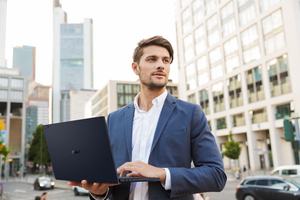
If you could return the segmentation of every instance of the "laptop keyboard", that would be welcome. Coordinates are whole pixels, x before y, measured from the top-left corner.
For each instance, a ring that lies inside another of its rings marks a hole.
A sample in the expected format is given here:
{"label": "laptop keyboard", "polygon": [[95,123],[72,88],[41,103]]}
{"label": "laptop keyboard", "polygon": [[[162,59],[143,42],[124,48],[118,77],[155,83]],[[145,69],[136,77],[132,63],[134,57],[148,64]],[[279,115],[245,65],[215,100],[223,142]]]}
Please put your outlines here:
{"label": "laptop keyboard", "polygon": [[118,177],[120,183],[136,182],[159,182],[160,180],[159,178],[155,178],[139,177],[128,177],[124,176],[122,177]]}

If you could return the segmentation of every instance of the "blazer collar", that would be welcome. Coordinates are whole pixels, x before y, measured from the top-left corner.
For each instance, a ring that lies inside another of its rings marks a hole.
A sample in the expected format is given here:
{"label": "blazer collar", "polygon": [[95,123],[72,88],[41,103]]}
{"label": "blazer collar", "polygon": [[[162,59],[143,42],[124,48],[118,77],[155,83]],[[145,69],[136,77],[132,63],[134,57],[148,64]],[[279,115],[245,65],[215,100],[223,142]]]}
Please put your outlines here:
{"label": "blazer collar", "polygon": [[[151,148],[150,155],[158,141],[165,127],[171,116],[173,111],[176,106],[176,98],[169,94],[168,94],[164,103],[158,122],[155,132]],[[125,137],[127,149],[130,161],[132,157],[132,131],[134,115],[135,108],[133,103],[132,103],[128,105],[127,105],[125,114],[124,127]]]}
{"label": "blazer collar", "polygon": [[158,123],[156,128],[153,140],[150,153],[151,154],[159,139],[172,114],[174,109],[176,106],[176,98],[169,94],[168,94],[164,103],[161,113],[159,117]]}
{"label": "blazer collar", "polygon": [[[132,155],[132,129],[133,125],[134,111],[134,106],[132,102],[131,104],[127,105],[126,109],[127,109],[125,113],[124,128],[125,138],[126,142],[127,150],[129,156],[129,160],[131,161]],[[120,121],[119,123],[121,123]]]}

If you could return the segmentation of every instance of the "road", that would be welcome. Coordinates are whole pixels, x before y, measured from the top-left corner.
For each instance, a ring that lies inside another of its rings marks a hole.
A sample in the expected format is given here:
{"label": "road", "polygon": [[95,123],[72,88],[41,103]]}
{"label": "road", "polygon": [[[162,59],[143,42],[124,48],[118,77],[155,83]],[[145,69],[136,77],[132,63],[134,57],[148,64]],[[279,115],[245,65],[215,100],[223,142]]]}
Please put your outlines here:
{"label": "road", "polygon": [[236,200],[235,195],[236,187],[240,181],[232,180],[228,180],[226,184],[224,190],[221,192],[207,193],[207,195],[209,198],[209,200]]}
{"label": "road", "polygon": [[44,192],[46,191],[48,194],[48,199],[51,200],[74,200],[72,199],[79,200],[85,200],[89,199],[88,196],[74,196],[73,190],[69,189],[64,189],[56,188],[52,190],[34,191],[33,188],[32,184],[22,182],[10,181],[9,181],[4,183],[4,200],[34,200],[35,196],[39,196]]}
{"label": "road", "polygon": [[[24,182],[14,181],[9,181],[4,183],[4,200],[34,200],[34,197],[43,194],[41,193],[45,191],[34,191],[33,188],[32,184]],[[48,199],[51,200],[88,200],[88,196],[74,196],[74,194],[72,190],[67,188],[56,188],[53,190],[45,190],[48,194]],[[229,180],[226,185],[224,190],[222,192],[216,193],[209,193],[205,194],[209,197],[207,200],[235,200],[235,188],[239,181],[231,180]]]}

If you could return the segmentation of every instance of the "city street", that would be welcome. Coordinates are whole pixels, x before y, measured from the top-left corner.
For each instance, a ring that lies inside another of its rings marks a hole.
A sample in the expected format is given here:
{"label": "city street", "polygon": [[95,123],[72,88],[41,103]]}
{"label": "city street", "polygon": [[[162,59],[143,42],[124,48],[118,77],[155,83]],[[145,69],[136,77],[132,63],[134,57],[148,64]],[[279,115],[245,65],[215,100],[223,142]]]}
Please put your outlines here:
{"label": "city street", "polygon": [[[73,199],[78,200],[86,200],[89,198],[86,196],[74,196],[74,194],[72,190],[67,186],[61,187],[57,187],[53,190],[49,190],[37,191],[33,190],[33,187],[31,183],[27,182],[21,182],[18,180],[9,180],[11,181],[4,182],[4,196],[3,200],[34,200],[34,197],[40,195],[45,191],[48,193],[48,200],[69,200]],[[229,180],[226,185],[224,190],[222,192],[218,193],[208,193],[205,195],[209,197],[207,200],[235,200],[235,189],[239,181],[233,180]],[[62,185],[61,182],[60,185]]]}
{"label": "city street", "polygon": [[79,200],[86,200],[89,198],[86,196],[74,196],[73,190],[69,189],[60,188],[56,188],[53,190],[48,190],[37,191],[33,190],[33,188],[32,184],[24,182],[14,181],[7,181],[9,182],[4,182],[4,191],[3,200],[34,200],[34,197],[37,196],[41,195],[42,193],[46,191],[48,194],[48,199],[51,200],[74,200],[72,199]]}
{"label": "city street", "polygon": [[234,200],[236,199],[235,196],[236,187],[240,181],[232,180],[228,180],[230,181],[227,181],[226,185],[223,191],[221,192],[206,193],[209,198],[208,200]]}

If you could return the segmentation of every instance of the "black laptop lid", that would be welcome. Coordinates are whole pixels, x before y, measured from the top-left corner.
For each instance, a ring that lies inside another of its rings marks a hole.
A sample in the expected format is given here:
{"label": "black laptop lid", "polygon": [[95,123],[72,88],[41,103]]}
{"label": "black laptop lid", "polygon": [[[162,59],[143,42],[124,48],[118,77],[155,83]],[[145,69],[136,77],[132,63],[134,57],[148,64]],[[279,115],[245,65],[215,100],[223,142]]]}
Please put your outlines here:
{"label": "black laptop lid", "polygon": [[56,179],[63,180],[77,181],[86,180],[90,182],[98,182],[117,183],[118,181],[116,170],[111,151],[107,130],[106,122],[104,117],[94,117],[96,118],[91,118],[66,122],[44,125],[44,131],[53,168],[54,174]]}

